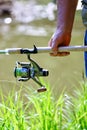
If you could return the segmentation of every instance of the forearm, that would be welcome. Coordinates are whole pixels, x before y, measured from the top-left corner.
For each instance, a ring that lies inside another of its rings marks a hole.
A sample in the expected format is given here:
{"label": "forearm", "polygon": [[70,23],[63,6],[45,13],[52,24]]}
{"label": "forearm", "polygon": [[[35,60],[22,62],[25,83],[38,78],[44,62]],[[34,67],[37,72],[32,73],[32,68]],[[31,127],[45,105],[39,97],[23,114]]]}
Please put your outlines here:
{"label": "forearm", "polygon": [[76,8],[78,0],[57,0],[58,15],[57,19],[58,17],[57,22],[57,28],[65,32],[70,33],[72,32],[72,30],[74,19]]}

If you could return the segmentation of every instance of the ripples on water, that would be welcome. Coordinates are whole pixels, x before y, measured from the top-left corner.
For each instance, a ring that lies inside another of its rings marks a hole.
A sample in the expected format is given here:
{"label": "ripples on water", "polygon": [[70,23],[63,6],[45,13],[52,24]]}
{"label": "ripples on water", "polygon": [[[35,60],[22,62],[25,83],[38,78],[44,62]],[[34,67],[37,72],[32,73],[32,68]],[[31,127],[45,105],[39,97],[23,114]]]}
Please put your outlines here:
{"label": "ripples on water", "polygon": [[[22,2],[14,1],[12,8],[12,16],[14,21],[13,22],[15,21],[21,23],[29,23],[33,21],[38,20],[47,19],[53,21],[51,20],[55,20],[55,15],[54,13],[56,9],[56,5],[53,3],[49,3],[46,5],[40,5],[36,3],[36,2],[32,0],[33,1],[26,2]],[[13,21],[9,19],[4,20],[0,19],[0,23],[2,22],[3,24],[3,22],[7,24],[11,23]]]}
{"label": "ripples on water", "polygon": [[[15,30],[18,34],[18,32],[21,33],[32,35],[34,36],[34,35],[38,36],[42,35],[41,36],[47,35],[48,32],[47,31],[45,27],[43,27],[44,25],[40,27],[37,27],[37,24],[34,24],[34,26],[31,26],[30,24],[35,21],[46,20],[48,20],[50,22],[55,21],[55,13],[57,8],[55,3],[51,2],[46,5],[41,5],[39,4],[34,0],[30,1],[27,1],[23,2],[15,1],[13,2],[12,13],[12,17],[8,17],[0,18],[0,22],[2,29],[2,31],[0,31],[0,33],[6,31],[7,30],[7,27],[6,25],[10,26],[11,23],[14,23],[17,28],[19,29]],[[81,9],[81,2],[79,1],[77,9]],[[49,24],[45,22],[44,24]],[[36,30],[38,30],[38,34],[37,32]],[[16,24],[20,23],[19,24],[19,25]],[[6,28],[6,30],[5,29],[5,27],[6,27]],[[3,28],[3,24],[4,26]],[[8,28],[9,30],[9,26]],[[23,25],[20,25],[21,24]]]}
{"label": "ripples on water", "polygon": [[20,22],[27,23],[31,22],[35,20],[40,20],[46,18],[48,18],[50,20],[54,20],[55,19],[55,15],[54,12],[56,9],[56,5],[53,3],[49,3],[46,5],[40,5],[38,4],[34,1],[30,1],[26,3],[15,2],[13,8],[13,15],[14,15],[16,20]]}
{"label": "ripples on water", "polygon": [[[47,26],[46,29],[44,25],[48,24],[45,21],[43,26],[42,24],[41,26],[36,24],[35,25],[35,21],[46,20],[50,21],[54,21],[55,20],[55,16],[56,6],[54,3],[49,3],[46,5],[38,5],[35,1],[31,0],[33,1],[25,2],[21,2],[15,1],[12,8],[12,15],[13,16],[9,17],[0,18],[0,22],[1,28],[0,32],[1,34],[5,34],[10,31],[15,32],[13,33],[19,34],[17,33],[21,34],[35,36],[45,36],[48,34],[48,30]],[[11,28],[13,23],[15,26],[14,30],[12,31]],[[53,31],[51,27],[51,30],[49,30],[51,32]],[[32,21],[34,24],[32,25],[31,26]],[[38,29],[38,34],[37,32]]]}

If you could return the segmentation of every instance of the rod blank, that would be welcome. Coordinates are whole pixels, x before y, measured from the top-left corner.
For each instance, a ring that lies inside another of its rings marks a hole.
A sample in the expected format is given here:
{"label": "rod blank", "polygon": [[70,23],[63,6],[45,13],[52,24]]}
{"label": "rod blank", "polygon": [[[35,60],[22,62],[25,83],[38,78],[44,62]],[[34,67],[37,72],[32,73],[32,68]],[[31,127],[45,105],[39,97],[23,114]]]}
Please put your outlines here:
{"label": "rod blank", "polygon": [[[60,47],[58,48],[58,52],[66,52],[79,51],[87,51],[87,46],[67,46],[63,47]],[[51,47],[37,47],[38,53],[45,53],[52,52],[52,51]]]}
{"label": "rod blank", "polygon": [[[63,46],[65,47],[60,47],[58,48],[58,52],[70,52],[77,51],[75,52],[80,51],[87,51],[87,46]],[[23,54],[21,52],[22,48],[8,48],[10,49],[0,50],[0,54]],[[37,51],[37,53],[48,53],[52,52],[52,51],[51,47],[36,47]],[[24,48],[30,51],[31,52],[33,52],[33,49]],[[23,48],[23,50],[24,50],[24,49]],[[30,52],[30,54],[31,54],[31,53]]]}

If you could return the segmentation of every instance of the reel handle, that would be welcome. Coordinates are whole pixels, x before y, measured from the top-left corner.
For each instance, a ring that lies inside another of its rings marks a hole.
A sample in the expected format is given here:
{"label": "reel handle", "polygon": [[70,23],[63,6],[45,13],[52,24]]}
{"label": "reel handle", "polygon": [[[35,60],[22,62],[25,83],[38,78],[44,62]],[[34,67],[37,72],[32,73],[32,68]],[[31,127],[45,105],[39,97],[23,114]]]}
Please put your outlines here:
{"label": "reel handle", "polygon": [[48,90],[44,87],[40,87],[42,88],[37,89],[37,92],[41,93],[39,92],[44,92]]}

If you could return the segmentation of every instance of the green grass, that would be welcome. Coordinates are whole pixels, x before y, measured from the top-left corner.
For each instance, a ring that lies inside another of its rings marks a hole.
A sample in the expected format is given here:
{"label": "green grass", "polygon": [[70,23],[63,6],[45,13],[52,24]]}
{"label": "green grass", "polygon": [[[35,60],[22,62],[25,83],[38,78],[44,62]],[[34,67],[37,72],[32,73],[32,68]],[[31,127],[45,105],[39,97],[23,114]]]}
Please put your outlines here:
{"label": "green grass", "polygon": [[86,130],[87,128],[87,84],[86,83],[82,85],[82,90],[77,90],[76,93],[77,97],[75,100],[73,97],[73,105],[74,107],[72,115],[71,114],[72,120],[71,125],[73,125],[73,129],[82,130]]}
{"label": "green grass", "polygon": [[24,114],[25,112],[23,108],[24,105],[22,104],[24,104],[22,98],[20,96],[20,92],[16,92],[14,95],[14,91],[10,93],[9,93],[7,97],[4,97],[4,96],[1,91],[0,96],[1,96],[0,99],[1,99],[0,106],[0,130],[26,130],[27,126],[27,124],[25,120],[25,114]]}
{"label": "green grass", "polygon": [[32,105],[33,103],[33,108],[29,114],[30,122],[29,120],[29,125],[32,130],[56,130],[61,129],[62,113],[62,107],[63,103],[62,94],[56,103],[55,100],[52,96],[51,89],[50,91],[49,87],[47,92],[38,94],[38,93],[35,94],[30,96],[30,95],[28,96],[27,94],[27,99],[28,97],[29,103],[30,101]]}
{"label": "green grass", "polygon": [[[21,91],[15,92],[14,90],[11,92],[6,96],[4,96],[2,90],[0,93],[0,130],[87,130],[87,84],[85,83],[84,83],[80,85],[82,86],[78,86],[78,90],[77,87],[73,92],[73,96],[70,95],[65,92],[62,93],[57,100],[54,97],[53,92],[49,86],[50,85],[46,85],[47,87],[47,92],[39,93],[32,91],[34,90],[29,90],[29,88],[25,88],[24,96],[22,93],[22,86],[20,90]],[[25,95],[25,99],[24,97]]]}

